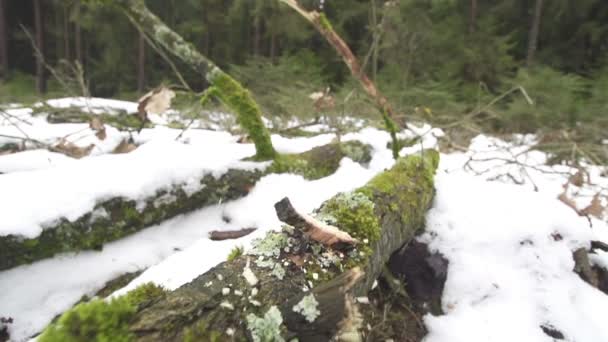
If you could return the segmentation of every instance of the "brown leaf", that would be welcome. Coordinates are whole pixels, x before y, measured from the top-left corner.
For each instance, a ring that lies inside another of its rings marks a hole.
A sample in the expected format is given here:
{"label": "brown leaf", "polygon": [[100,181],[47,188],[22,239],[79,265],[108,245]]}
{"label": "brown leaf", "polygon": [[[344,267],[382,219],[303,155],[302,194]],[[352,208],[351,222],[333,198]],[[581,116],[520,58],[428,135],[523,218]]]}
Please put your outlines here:
{"label": "brown leaf", "polygon": [[578,187],[582,187],[585,182],[585,175],[583,171],[579,169],[575,174],[570,176],[568,180],[569,183],[574,185]]}
{"label": "brown leaf", "polygon": [[171,107],[171,100],[175,97],[175,93],[170,89],[166,87],[162,86],[155,89],[149,92],[143,96],[138,100],[138,114],[141,120],[144,122],[148,119],[148,114],[150,112],[159,114],[164,112]]}
{"label": "brown leaf", "polygon": [[78,146],[69,141],[61,140],[58,144],[51,148],[52,151],[64,154],[73,158],[79,159],[89,155],[92,150],[96,145],[92,144],[88,145],[90,146],[82,147]]}
{"label": "brown leaf", "polygon": [[138,148],[137,147],[137,146],[131,143],[126,139],[123,139],[119,145],[114,149],[112,153],[116,154],[120,154],[129,153]]}
{"label": "brown leaf", "polygon": [[603,219],[605,207],[602,204],[599,195],[601,194],[597,193],[593,198],[590,204],[580,212],[584,213],[583,214],[592,216],[598,219]]}
{"label": "brown leaf", "polygon": [[579,215],[581,215],[581,213],[577,207],[575,202],[571,199],[569,198],[567,194],[568,186],[569,183],[565,183],[567,184],[564,184],[564,190],[558,197],[558,199],[566,205],[571,208]]}
{"label": "brown leaf", "polygon": [[96,137],[100,140],[105,140],[107,136],[105,126],[102,120],[97,116],[92,116],[90,120],[89,125],[90,129],[91,129],[96,132]]}

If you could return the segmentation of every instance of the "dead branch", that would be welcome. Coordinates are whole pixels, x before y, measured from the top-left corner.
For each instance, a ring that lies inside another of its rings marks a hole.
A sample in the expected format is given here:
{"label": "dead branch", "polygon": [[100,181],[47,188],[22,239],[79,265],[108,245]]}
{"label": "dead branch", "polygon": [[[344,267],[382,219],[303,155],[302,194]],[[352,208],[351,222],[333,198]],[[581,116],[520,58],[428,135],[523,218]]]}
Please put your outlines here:
{"label": "dead branch", "polygon": [[209,233],[209,239],[215,241],[219,241],[233,239],[237,239],[244,236],[248,235],[257,230],[257,228],[244,228],[239,230],[219,231],[216,230]]}
{"label": "dead branch", "polygon": [[297,229],[301,230],[304,234],[313,240],[330,247],[339,244],[352,245],[358,243],[358,241],[345,232],[336,227],[323,223],[308,215],[297,212],[287,197],[286,197],[275,204],[275,208],[278,218],[283,222],[293,226]]}

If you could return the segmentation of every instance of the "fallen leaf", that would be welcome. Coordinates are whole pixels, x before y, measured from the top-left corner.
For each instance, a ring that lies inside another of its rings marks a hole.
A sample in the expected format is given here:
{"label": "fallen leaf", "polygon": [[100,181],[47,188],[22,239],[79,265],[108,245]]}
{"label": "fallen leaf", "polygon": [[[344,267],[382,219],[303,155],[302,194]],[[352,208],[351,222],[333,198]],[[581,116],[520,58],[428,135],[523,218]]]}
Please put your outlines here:
{"label": "fallen leaf", "polygon": [[602,204],[598,192],[593,198],[590,204],[580,212],[584,213],[583,214],[592,216],[598,219],[603,219],[605,207]]}
{"label": "fallen leaf", "polygon": [[583,186],[583,185],[585,181],[585,174],[579,169],[576,173],[570,176],[568,180],[569,183],[579,187]]}
{"label": "fallen leaf", "polygon": [[137,147],[136,145],[128,141],[128,139],[123,139],[119,144],[112,152],[112,153],[117,154],[122,154],[129,153],[138,148]]}
{"label": "fallen leaf", "polygon": [[52,147],[52,151],[64,154],[73,158],[79,159],[89,155],[92,150],[95,146],[93,143],[85,147],[81,147],[74,144],[72,142],[66,141],[62,139],[58,144]]}
{"label": "fallen leaf", "polygon": [[171,100],[175,97],[175,93],[170,89],[166,87],[162,86],[149,92],[143,96],[138,100],[138,115],[140,119],[144,122],[148,119],[148,113],[155,113],[159,114],[164,112],[171,107]]}
{"label": "fallen leaf", "polygon": [[579,215],[581,215],[581,211],[577,208],[576,204],[573,200],[568,197],[567,192],[569,183],[567,183],[563,185],[564,190],[558,197],[558,199],[566,205],[571,208]]}
{"label": "fallen leaf", "polygon": [[96,137],[100,140],[105,140],[107,136],[105,126],[102,121],[98,116],[92,116],[90,122],[89,121],[89,126],[92,130],[96,132]]}

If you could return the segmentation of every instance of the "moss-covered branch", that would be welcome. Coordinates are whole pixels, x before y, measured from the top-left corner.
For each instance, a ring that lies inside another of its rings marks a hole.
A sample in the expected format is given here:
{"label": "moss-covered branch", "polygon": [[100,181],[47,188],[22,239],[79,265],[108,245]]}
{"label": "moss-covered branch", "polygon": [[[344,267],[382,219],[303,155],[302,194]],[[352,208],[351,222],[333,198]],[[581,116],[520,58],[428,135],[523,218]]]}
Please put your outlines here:
{"label": "moss-covered branch", "polygon": [[336,171],[342,158],[347,157],[361,163],[369,163],[371,148],[359,142],[354,141],[349,143],[324,145],[300,154],[284,155],[264,170],[250,170],[232,169],[219,178],[208,175],[201,176],[199,180],[200,186],[196,191],[184,186],[175,186],[167,190],[159,190],[155,195],[138,202],[124,198],[114,198],[98,203],[92,211],[73,221],[62,218],[47,226],[37,238],[30,239],[17,235],[0,236],[0,270],[50,257],[58,253],[102,248],[105,243],[114,241],[175,216],[223,201],[236,199],[245,196],[261,177],[270,173],[291,173],[303,175],[306,179],[317,179],[330,175]]}
{"label": "moss-covered branch", "polygon": [[192,44],[187,42],[178,34],[170,28],[147,8],[143,0],[112,0],[111,3],[119,5],[139,29],[149,36],[155,42],[180,59],[204,77],[214,89],[213,94],[237,114],[237,122],[245,129],[252,139],[256,148],[256,160],[271,160],[277,155],[271,143],[270,135],[262,120],[261,110],[248,90],[243,87],[239,82],[223,71],[210,60],[199,52]]}
{"label": "moss-covered branch", "polygon": [[[199,341],[232,339],[237,340],[272,341],[287,340],[296,337],[301,341],[327,341],[337,334],[345,337],[359,334],[357,329],[364,321],[349,327],[344,320],[357,312],[355,297],[366,295],[392,253],[410,240],[424,225],[425,213],[431,204],[434,193],[433,180],[438,161],[438,152],[426,151],[423,156],[412,156],[398,161],[392,169],[380,174],[363,187],[347,194],[338,195],[324,204],[317,213],[317,217],[335,225],[361,240],[362,244],[353,249],[331,250],[317,243],[302,239],[297,230],[287,226],[280,232],[269,232],[264,239],[256,241],[248,254],[235,256],[137,312],[129,322],[129,332],[136,340],[149,341],[186,340]],[[63,326],[64,330],[78,332],[78,326]]]}

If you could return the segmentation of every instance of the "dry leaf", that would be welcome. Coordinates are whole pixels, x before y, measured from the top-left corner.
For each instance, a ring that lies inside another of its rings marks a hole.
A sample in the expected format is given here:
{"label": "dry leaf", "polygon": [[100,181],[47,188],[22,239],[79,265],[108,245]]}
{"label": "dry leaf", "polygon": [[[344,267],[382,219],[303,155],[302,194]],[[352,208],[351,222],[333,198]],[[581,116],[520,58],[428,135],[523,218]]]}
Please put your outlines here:
{"label": "dry leaf", "polygon": [[585,175],[583,171],[579,169],[575,174],[570,176],[568,180],[569,183],[574,185],[578,187],[582,187],[585,182]]}
{"label": "dry leaf", "polygon": [[78,146],[72,143],[73,142],[66,141],[62,139],[59,143],[52,148],[53,151],[64,154],[73,158],[79,159],[89,155],[92,150],[95,146],[94,144],[90,144],[89,146],[83,147]]}
{"label": "dry leaf", "polygon": [[593,198],[590,204],[585,208],[582,211],[583,214],[592,216],[598,219],[603,219],[605,207],[602,204],[598,192]]}
{"label": "dry leaf", "polygon": [[123,139],[119,145],[114,149],[112,153],[116,154],[120,154],[129,153],[138,148],[137,147],[137,146],[129,142],[128,139]]}
{"label": "dry leaf", "polygon": [[98,116],[92,116],[90,122],[89,121],[89,126],[92,130],[96,132],[96,137],[100,140],[105,140],[107,136],[105,126],[102,121]]}
{"label": "dry leaf", "polygon": [[577,207],[575,202],[571,199],[568,197],[567,192],[569,186],[569,182],[563,185],[564,190],[558,197],[558,199],[566,205],[574,210],[577,214],[581,215],[581,213]]}
{"label": "dry leaf", "polygon": [[162,86],[153,90],[149,92],[143,96],[138,100],[138,113],[140,118],[144,123],[148,118],[148,113],[155,113],[159,114],[164,112],[171,107],[171,100],[175,97],[175,93],[170,89],[166,87]]}

